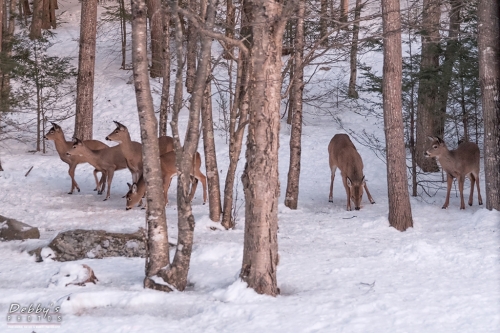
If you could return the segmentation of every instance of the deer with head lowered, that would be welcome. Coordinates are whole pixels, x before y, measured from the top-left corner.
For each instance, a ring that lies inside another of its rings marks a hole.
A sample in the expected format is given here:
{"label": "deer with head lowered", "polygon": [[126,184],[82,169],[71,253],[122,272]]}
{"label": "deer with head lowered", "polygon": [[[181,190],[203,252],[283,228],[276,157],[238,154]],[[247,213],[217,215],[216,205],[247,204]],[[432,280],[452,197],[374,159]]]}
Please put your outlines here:
{"label": "deer with head lowered", "polygon": [[[54,141],[55,146],[61,160],[69,165],[68,173],[71,178],[71,183],[72,181],[70,192],[67,194],[72,194],[75,188],[80,193],[80,189],[75,179],[75,170],[77,165],[83,163],[87,163],[84,159],[78,156],[69,156],[65,153],[72,147],[73,143],[72,141],[66,141],[63,131],[61,127],[55,123],[51,122],[52,126],[49,130],[44,137],[46,140],[50,140]],[[96,150],[107,148],[109,147],[100,141],[96,140],[87,140],[83,142],[91,149]],[[94,176],[96,184],[96,188],[93,190],[99,190],[100,186],[97,176],[98,170],[94,170]],[[100,181],[103,181],[102,177]]]}
{"label": "deer with head lowered", "polygon": [[99,190],[98,194],[102,194],[103,192],[107,181],[107,193],[104,201],[110,198],[110,189],[115,170],[125,169],[127,165],[126,161],[119,147],[118,146],[105,148],[106,149],[96,150],[90,149],[86,144],[75,137],[72,147],[65,153],[69,156],[74,156],[79,158],[95,167],[97,170],[102,172],[104,181],[101,188]]}
{"label": "deer with head lowered", "polygon": [[471,182],[470,196],[468,202],[469,206],[472,206],[473,200],[474,185],[476,182],[477,188],[479,205],[483,205],[480,189],[479,179],[480,161],[480,152],[479,148],[475,143],[469,142],[464,142],[459,145],[457,149],[450,151],[442,139],[438,137],[429,137],[430,145],[426,151],[425,156],[430,158],[435,157],[447,174],[447,193],[445,202],[442,208],[446,209],[449,205],[450,194],[453,178],[457,178],[458,182],[461,202],[460,209],[465,209],[465,205],[463,193],[465,178],[468,177]]}
{"label": "deer with head lowered", "polygon": [[[163,187],[165,199],[165,203],[168,204],[168,198],[167,194],[172,178],[177,175],[176,160],[176,155],[174,151],[171,151],[160,156],[162,176],[163,180]],[[129,191],[126,196],[127,200],[126,205],[126,210],[130,209],[137,204],[142,205],[142,199],[146,191],[146,185],[143,176],[141,176],[138,182],[133,184],[128,184],[129,188]],[[206,187],[206,176],[200,171],[201,161],[200,153],[196,152],[191,175],[193,179],[193,184],[191,189],[190,200],[192,200],[197,187],[198,180],[202,181],[203,191],[203,204],[206,204],[206,196],[207,192]]]}
{"label": "deer with head lowered", "polygon": [[[132,141],[127,127],[114,120],[114,124],[118,127],[107,136],[106,135],[106,140],[118,142],[121,150],[127,162],[127,166],[132,174],[132,179],[133,183],[137,183],[142,175],[143,166],[142,159],[142,144],[136,141]],[[173,150],[173,138],[168,136],[163,136],[158,139],[160,154],[161,155]]]}
{"label": "deer with head lowered", "polygon": [[363,172],[363,163],[361,157],[347,134],[336,134],[331,140],[328,147],[329,157],[329,163],[331,171],[331,183],[330,188],[329,201],[333,203],[333,185],[336,171],[338,167],[340,170],[347,197],[347,210],[351,212],[351,199],[354,204],[355,210],[359,210],[361,206],[361,202],[364,188],[371,204],[375,203],[368,189]]}

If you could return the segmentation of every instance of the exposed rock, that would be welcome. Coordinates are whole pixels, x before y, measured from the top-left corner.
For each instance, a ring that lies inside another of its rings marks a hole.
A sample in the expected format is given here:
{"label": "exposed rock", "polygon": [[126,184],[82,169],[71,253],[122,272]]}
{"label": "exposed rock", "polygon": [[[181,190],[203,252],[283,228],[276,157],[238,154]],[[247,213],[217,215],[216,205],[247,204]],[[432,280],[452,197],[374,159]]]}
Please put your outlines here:
{"label": "exposed rock", "polygon": [[0,240],[15,240],[36,239],[40,239],[40,233],[38,229],[27,224],[14,219],[8,218],[0,215]]}
{"label": "exposed rock", "polygon": [[[144,258],[146,253],[145,230],[141,228],[137,232],[129,234],[121,233],[112,233],[101,230],[84,230],[80,229],[72,230],[60,233],[52,240],[48,246],[53,252],[49,255],[53,260],[60,261],[70,261],[88,258],[93,258],[100,259],[106,257],[139,257]],[[43,254],[48,251],[42,250],[42,257],[48,257]]]}

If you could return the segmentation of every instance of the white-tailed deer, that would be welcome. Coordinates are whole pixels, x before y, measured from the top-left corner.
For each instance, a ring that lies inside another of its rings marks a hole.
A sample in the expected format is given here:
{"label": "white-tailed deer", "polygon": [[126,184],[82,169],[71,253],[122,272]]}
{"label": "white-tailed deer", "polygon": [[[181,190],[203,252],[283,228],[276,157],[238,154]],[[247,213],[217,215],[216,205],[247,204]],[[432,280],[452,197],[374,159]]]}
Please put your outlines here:
{"label": "white-tailed deer", "polygon": [[[66,141],[64,134],[61,127],[56,124],[51,122],[53,127],[48,131],[44,137],[46,140],[50,140],[54,141],[55,147],[58,153],[61,160],[69,165],[68,173],[71,178],[71,183],[72,181],[70,192],[67,194],[72,194],[75,188],[80,193],[80,189],[74,177],[77,164],[86,163],[84,159],[78,156],[69,156],[65,154],[73,145],[73,141]],[[109,148],[107,145],[97,140],[87,140],[83,142],[91,149],[96,150],[107,148]],[[96,184],[96,188],[93,190],[100,190],[100,185],[97,176],[98,169],[93,171]],[[100,181],[103,181],[102,177]]]}
{"label": "white-tailed deer", "polygon": [[457,149],[450,151],[442,139],[438,137],[429,137],[430,145],[425,154],[426,157],[435,157],[447,174],[447,193],[445,202],[442,208],[446,209],[449,205],[450,194],[453,178],[457,178],[458,180],[461,203],[460,204],[460,209],[465,209],[465,205],[463,192],[465,177],[469,177],[471,184],[470,194],[468,203],[471,207],[473,203],[474,182],[477,184],[478,199],[479,205],[483,205],[480,189],[479,179],[480,161],[480,152],[479,148],[475,143],[469,142],[465,142],[460,144]]}
{"label": "white-tailed deer", "polygon": [[[137,183],[142,174],[143,167],[142,158],[142,144],[131,140],[129,132],[126,126],[123,125],[116,121],[113,122],[117,125],[117,128],[106,137],[106,140],[117,142],[127,162],[127,166],[132,174],[132,182]],[[161,155],[173,150],[173,137],[163,136],[158,139],[160,154]]]}
{"label": "white-tailed deer", "polygon": [[[168,191],[172,178],[177,175],[176,160],[176,156],[174,150],[160,156],[163,182],[163,186],[165,198],[165,203],[168,204]],[[142,199],[146,191],[146,185],[143,177],[141,176],[138,182],[133,184],[128,184],[129,188],[129,191],[126,196],[127,200],[126,205],[126,210],[130,209],[137,204],[142,205]],[[203,188],[203,204],[205,204],[207,192],[206,187],[206,176],[200,171],[201,161],[200,154],[197,152],[195,156],[195,161],[191,175],[194,179],[190,195],[190,200],[193,199],[197,186],[198,179],[201,181]]]}
{"label": "white-tailed deer", "polygon": [[331,183],[330,188],[329,201],[333,203],[333,185],[337,168],[341,169],[340,170],[347,197],[347,210],[351,212],[351,201],[352,199],[356,211],[360,209],[363,192],[363,186],[366,191],[369,201],[373,204],[375,203],[368,189],[363,172],[363,164],[362,159],[348,135],[344,134],[336,134],[331,140],[328,147],[329,157],[329,163],[331,171]]}
{"label": "white-tailed deer", "polygon": [[93,150],[86,146],[86,144],[75,137],[72,147],[65,153],[69,156],[73,156],[81,158],[85,162],[87,162],[103,173],[103,178],[104,180],[102,186],[99,190],[98,194],[102,194],[107,181],[107,194],[104,200],[105,201],[110,198],[110,189],[114,173],[117,170],[124,169],[128,166],[119,146],[105,148],[100,150]]}

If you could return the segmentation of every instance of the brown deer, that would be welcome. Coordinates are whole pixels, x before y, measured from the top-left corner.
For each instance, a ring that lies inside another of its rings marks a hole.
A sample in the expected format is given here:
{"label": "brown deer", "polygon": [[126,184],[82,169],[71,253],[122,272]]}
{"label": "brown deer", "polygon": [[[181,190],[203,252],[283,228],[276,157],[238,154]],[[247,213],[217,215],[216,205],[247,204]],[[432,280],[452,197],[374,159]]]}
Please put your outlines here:
{"label": "brown deer", "polygon": [[[132,175],[132,182],[137,183],[142,174],[143,167],[142,158],[142,144],[131,140],[129,132],[126,126],[123,125],[116,121],[113,122],[117,125],[117,128],[106,137],[106,140],[111,141],[118,142],[121,150],[126,159],[128,167]],[[173,137],[163,136],[158,139],[160,154],[161,155],[173,150]]]}
{"label": "brown deer", "polygon": [[[168,204],[168,191],[172,178],[177,175],[176,160],[176,156],[174,150],[160,156],[163,182],[163,186],[165,199],[165,203]],[[126,205],[126,210],[130,209],[135,205],[139,203],[139,206],[142,206],[142,199],[146,191],[146,185],[143,176],[141,176],[138,182],[133,184],[128,184],[129,188],[129,191],[126,196],[127,200]],[[195,156],[195,161],[191,175],[194,179],[190,195],[190,200],[192,200],[197,187],[198,180],[201,181],[203,188],[203,204],[206,204],[206,196],[207,192],[206,187],[206,176],[200,171],[201,161],[200,154],[197,152]]]}
{"label": "brown deer", "polygon": [[103,173],[103,177],[104,181],[101,188],[99,190],[98,194],[102,194],[103,192],[107,181],[107,194],[104,200],[105,201],[110,198],[110,189],[114,173],[117,170],[124,169],[128,166],[119,146],[104,148],[106,149],[96,150],[90,149],[86,144],[75,137],[72,147],[65,153],[69,156],[73,156],[81,158],[83,161],[87,162]]}
{"label": "brown deer", "polygon": [[331,140],[328,147],[329,157],[329,163],[331,171],[331,181],[329,198],[329,202],[333,202],[333,185],[337,168],[341,169],[340,170],[347,197],[347,210],[351,212],[351,201],[352,199],[356,211],[360,209],[363,192],[363,186],[366,191],[369,201],[373,204],[375,203],[368,189],[363,172],[363,164],[362,159],[348,135],[344,134],[336,134]]}
{"label": "brown deer", "polygon": [[447,193],[445,202],[441,209],[446,209],[449,205],[450,194],[453,178],[457,178],[458,180],[461,203],[460,204],[460,209],[465,209],[465,206],[463,193],[465,178],[469,177],[471,184],[470,194],[468,202],[469,206],[472,206],[473,202],[474,183],[477,183],[478,201],[479,205],[483,205],[480,189],[479,179],[480,161],[480,152],[479,148],[475,143],[469,142],[464,142],[459,145],[457,149],[450,151],[442,139],[438,137],[429,137],[430,145],[425,154],[426,157],[435,157],[447,174]]}
{"label": "brown deer", "polygon": [[[58,125],[51,122],[52,128],[48,131],[44,137],[46,140],[50,140],[54,141],[55,147],[58,153],[61,160],[69,165],[68,173],[71,178],[71,183],[72,181],[70,192],[67,194],[72,194],[75,188],[80,193],[80,189],[74,177],[75,175],[75,170],[77,165],[83,163],[87,163],[84,159],[78,156],[69,156],[65,154],[73,145],[73,141],[66,141],[62,128]],[[83,142],[91,149],[96,150],[107,148],[109,147],[100,141],[96,140],[87,140]],[[98,169],[93,171],[96,185],[95,191],[101,188],[97,176]],[[101,177],[101,183],[103,180]]]}

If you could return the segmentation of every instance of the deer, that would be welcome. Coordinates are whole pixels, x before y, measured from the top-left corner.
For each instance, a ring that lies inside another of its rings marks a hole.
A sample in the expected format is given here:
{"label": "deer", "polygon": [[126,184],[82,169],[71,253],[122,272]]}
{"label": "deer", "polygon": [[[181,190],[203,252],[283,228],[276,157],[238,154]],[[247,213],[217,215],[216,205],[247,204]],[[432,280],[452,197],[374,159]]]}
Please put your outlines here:
{"label": "deer", "polygon": [[[143,167],[142,158],[142,144],[131,140],[129,132],[126,126],[123,125],[116,121],[114,121],[117,127],[116,129],[106,136],[106,140],[111,141],[118,142],[121,150],[126,159],[128,167],[132,175],[132,182],[137,183],[142,174]],[[173,138],[168,136],[161,136],[158,140],[161,155],[173,150]]]}
{"label": "deer", "polygon": [[110,189],[115,170],[125,169],[127,166],[126,160],[119,146],[110,147],[98,150],[94,150],[90,148],[83,142],[79,139],[75,137],[71,148],[65,153],[69,156],[75,156],[95,167],[95,169],[102,172],[104,181],[101,188],[99,189],[98,194],[102,194],[104,190],[107,181],[107,193],[104,202],[110,198]]}
{"label": "deer", "polygon": [[[165,203],[168,204],[168,191],[172,178],[177,175],[176,158],[175,151],[171,151],[160,156]],[[139,203],[139,206],[142,206],[142,198],[144,197],[146,190],[146,185],[143,176],[141,176],[138,182],[131,184],[127,183],[129,187],[129,191],[126,195],[126,210],[130,210],[134,206]],[[197,187],[198,180],[201,181],[203,188],[203,204],[206,204],[207,194],[206,176],[200,171],[201,163],[200,153],[196,152],[191,175],[194,179],[190,195],[190,202],[193,198]]]}
{"label": "deer", "polygon": [[328,146],[329,158],[329,163],[331,171],[331,180],[329,198],[329,202],[333,202],[333,185],[337,168],[341,169],[340,170],[347,197],[347,211],[351,211],[351,199],[354,204],[355,210],[360,210],[361,202],[363,194],[363,187],[366,192],[371,205],[375,203],[368,189],[363,171],[363,164],[362,159],[348,135],[344,134],[336,134],[331,140]]}
{"label": "deer", "polygon": [[448,150],[447,146],[441,137],[427,137],[430,143],[429,147],[424,154],[427,158],[436,158],[447,175],[447,192],[445,202],[441,209],[447,209],[449,205],[450,193],[454,177],[458,179],[459,190],[460,194],[460,210],[465,209],[465,205],[463,193],[465,178],[468,177],[471,182],[471,186],[468,204],[471,207],[473,203],[474,183],[477,185],[478,199],[479,206],[483,204],[480,189],[479,179],[480,161],[480,151],[477,144],[470,142],[464,142],[458,145],[457,149],[453,150]]}
{"label": "deer", "polygon": [[[78,164],[87,163],[84,159],[78,156],[69,156],[65,153],[72,147],[73,143],[72,141],[66,141],[62,128],[55,123],[51,122],[52,126],[43,138],[45,139],[54,141],[55,147],[61,160],[69,165],[68,173],[71,178],[71,188],[68,194],[72,194],[75,189],[80,193],[80,189],[75,179],[75,169]],[[109,148],[107,145],[97,140],[85,140],[84,143],[91,149],[96,150]],[[100,182],[98,181],[97,174],[99,171],[95,169],[93,172],[96,185],[94,191],[98,191],[100,188]],[[102,177],[101,182],[105,180]]]}

